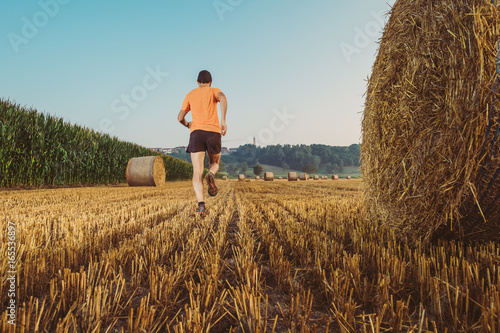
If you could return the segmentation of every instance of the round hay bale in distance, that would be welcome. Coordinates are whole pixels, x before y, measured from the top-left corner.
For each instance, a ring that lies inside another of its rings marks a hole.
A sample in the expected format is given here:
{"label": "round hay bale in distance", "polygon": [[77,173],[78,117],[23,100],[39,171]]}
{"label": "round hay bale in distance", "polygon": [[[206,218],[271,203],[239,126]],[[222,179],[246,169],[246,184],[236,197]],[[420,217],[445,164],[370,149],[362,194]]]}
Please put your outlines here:
{"label": "round hay bale in distance", "polygon": [[158,156],[146,156],[142,157],[131,158],[128,163],[126,170],[126,175],[128,186],[159,186],[165,183],[165,179],[166,175],[164,163],[162,158]]}
{"label": "round hay bale in distance", "polygon": [[332,175],[331,178],[333,180],[338,180],[339,178],[339,176],[337,175]]}
{"label": "round hay bale in distance", "polygon": [[298,181],[298,177],[297,172],[288,172],[288,181]]}
{"label": "round hay bale in distance", "polygon": [[309,177],[307,173],[301,173],[299,177],[299,178],[301,181],[305,181],[309,179]]}
{"label": "round hay bale in distance", "polygon": [[319,175],[314,175],[313,179],[315,180],[319,180]]}
{"label": "round hay bale in distance", "polygon": [[260,176],[256,176],[255,178],[256,180],[260,180]]}
{"label": "round hay bale in distance", "polygon": [[265,172],[264,175],[264,180],[267,181],[272,181],[274,180],[274,176],[273,172]]}
{"label": "round hay bale in distance", "polygon": [[222,176],[222,180],[227,180],[227,176],[223,175],[225,176]]}
{"label": "round hay bale in distance", "polygon": [[464,240],[500,240],[500,160],[499,156],[500,142],[497,136],[500,114],[500,89],[496,89],[499,80],[497,59],[500,24],[499,12],[492,0],[458,0],[451,2],[443,0],[397,0],[391,10],[369,81],[362,123],[362,141],[361,150],[362,172],[365,185],[365,204],[369,214],[394,230],[401,240],[415,244],[421,238],[426,244],[434,238],[448,236]]}
{"label": "round hay bale in distance", "polygon": [[346,176],[347,181],[348,180],[351,180],[351,176]]}
{"label": "round hay bale in distance", "polygon": [[280,175],[279,180],[283,180],[283,177],[281,176]]}
{"label": "round hay bale in distance", "polygon": [[239,174],[238,176],[238,180],[241,181],[245,180],[245,175],[243,174]]}

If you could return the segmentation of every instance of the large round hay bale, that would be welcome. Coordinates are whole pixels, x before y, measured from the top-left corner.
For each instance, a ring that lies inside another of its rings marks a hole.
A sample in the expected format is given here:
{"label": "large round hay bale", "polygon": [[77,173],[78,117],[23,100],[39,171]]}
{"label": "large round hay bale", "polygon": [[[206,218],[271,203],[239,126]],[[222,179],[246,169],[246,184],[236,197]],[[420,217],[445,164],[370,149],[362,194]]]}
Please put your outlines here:
{"label": "large round hay bale", "polygon": [[315,180],[319,180],[319,175],[314,175],[313,178]]}
{"label": "large round hay bale", "polygon": [[267,181],[272,181],[274,180],[274,176],[273,172],[265,172],[264,175],[264,180]]}
{"label": "large round hay bale", "polygon": [[299,177],[299,178],[301,181],[305,181],[309,179],[309,177],[307,173],[301,173]]}
{"label": "large round hay bale", "polygon": [[147,156],[143,157],[130,158],[126,170],[126,175],[128,186],[159,186],[165,183],[165,179],[166,175],[164,163],[161,157],[157,156]]}
{"label": "large round hay bale", "polygon": [[238,180],[241,181],[245,180],[245,175],[243,174],[239,174],[238,176]]}
{"label": "large round hay bale", "polygon": [[337,175],[332,175],[331,179],[332,177],[332,180],[338,180],[339,178],[339,176]]}
{"label": "large round hay bale", "polygon": [[288,181],[297,181],[298,179],[298,177],[297,172],[288,172]]}
{"label": "large round hay bale", "polygon": [[499,123],[500,90],[498,83],[499,14],[492,0],[396,0],[381,40],[378,53],[369,82],[362,124],[363,138],[361,153],[363,178],[366,184],[365,199],[370,216],[374,216],[393,229],[400,238],[415,244],[420,237],[425,243],[436,237],[460,237],[464,240],[500,240],[500,150]]}

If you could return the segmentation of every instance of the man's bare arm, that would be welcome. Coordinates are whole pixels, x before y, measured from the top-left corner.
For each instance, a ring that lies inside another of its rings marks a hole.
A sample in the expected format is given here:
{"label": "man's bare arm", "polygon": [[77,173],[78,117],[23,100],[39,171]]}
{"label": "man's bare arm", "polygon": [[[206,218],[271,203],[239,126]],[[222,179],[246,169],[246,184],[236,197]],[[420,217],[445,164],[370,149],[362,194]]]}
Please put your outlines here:
{"label": "man's bare arm", "polygon": [[220,91],[217,95],[217,98],[221,105],[221,118],[222,116],[221,123],[221,135],[224,136],[227,132],[226,118],[227,110],[227,105],[228,107],[226,96],[221,92]]}
{"label": "man's bare arm", "polygon": [[189,128],[190,123],[188,123],[185,119],[185,117],[189,111],[187,111],[181,110],[178,115],[178,121],[183,125]]}

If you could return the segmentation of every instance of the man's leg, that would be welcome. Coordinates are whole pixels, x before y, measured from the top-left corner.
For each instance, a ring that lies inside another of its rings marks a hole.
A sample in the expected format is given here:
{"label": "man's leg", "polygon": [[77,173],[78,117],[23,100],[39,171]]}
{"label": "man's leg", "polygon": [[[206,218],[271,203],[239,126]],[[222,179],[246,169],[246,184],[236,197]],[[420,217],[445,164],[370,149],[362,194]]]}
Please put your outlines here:
{"label": "man's leg", "polygon": [[204,168],[204,164],[205,152],[204,152],[199,152],[191,153],[191,159],[193,167],[193,177],[192,182],[193,186],[198,202],[204,202],[203,191],[203,182],[202,180]]}
{"label": "man's leg", "polygon": [[209,152],[209,157],[210,167],[209,171],[206,176],[208,188],[208,194],[211,196],[216,196],[218,192],[218,189],[215,183],[215,179],[214,175],[218,172],[219,168],[219,163],[221,154],[220,153],[214,154],[210,154]]}
{"label": "man's leg", "polygon": [[210,154],[209,152],[209,156],[210,170],[214,176],[218,171],[219,169],[219,164],[221,156],[221,153],[215,154]]}

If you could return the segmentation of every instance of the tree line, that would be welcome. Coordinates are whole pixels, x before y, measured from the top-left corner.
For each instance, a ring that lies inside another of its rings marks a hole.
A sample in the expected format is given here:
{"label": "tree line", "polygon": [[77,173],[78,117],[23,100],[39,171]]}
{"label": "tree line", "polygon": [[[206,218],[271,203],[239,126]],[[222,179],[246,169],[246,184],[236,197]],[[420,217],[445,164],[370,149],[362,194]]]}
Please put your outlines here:
{"label": "tree line", "polygon": [[[310,173],[321,171],[328,173],[342,173],[345,166],[354,166],[358,167],[360,164],[360,144],[353,144],[349,146],[332,146],[319,144],[307,145],[272,145],[261,147],[250,144],[246,144],[238,147],[237,151],[229,155],[222,155],[221,160],[220,171],[227,171],[230,175],[234,176],[240,173],[245,174],[249,169],[253,169],[254,174],[260,170],[259,165],[264,164],[282,168],[284,171],[289,170],[298,170]],[[173,156],[190,161],[189,153],[178,153]]]}
{"label": "tree line", "polygon": [[323,169],[326,173],[343,172],[343,166],[359,166],[360,154],[360,144],[353,144],[347,147],[331,146],[319,144],[307,145],[271,145],[264,147],[260,147],[249,144],[240,146],[236,152],[230,155],[221,156],[226,165],[233,164],[242,165],[243,162],[252,167],[261,164],[265,164],[280,167],[284,170],[300,170],[309,173],[313,173]]}

